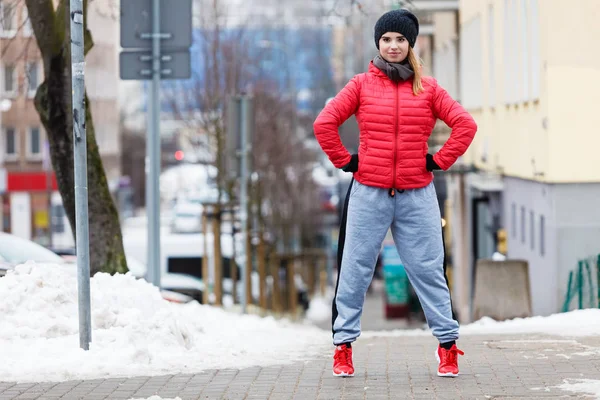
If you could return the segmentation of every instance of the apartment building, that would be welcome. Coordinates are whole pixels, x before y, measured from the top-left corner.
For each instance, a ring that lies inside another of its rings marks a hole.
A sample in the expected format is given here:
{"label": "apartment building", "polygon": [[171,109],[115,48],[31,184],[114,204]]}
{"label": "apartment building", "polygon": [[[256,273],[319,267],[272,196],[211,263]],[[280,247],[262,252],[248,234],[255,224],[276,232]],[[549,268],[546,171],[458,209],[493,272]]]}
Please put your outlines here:
{"label": "apartment building", "polygon": [[[44,79],[43,65],[24,2],[12,0],[0,0],[0,95],[0,171],[0,181],[4,177],[4,184],[0,184],[2,230],[48,245],[52,236],[58,242],[63,238],[72,244],[72,238],[62,208],[49,156],[46,134],[34,105],[34,97],[38,87]],[[96,136],[109,182],[119,179],[120,173],[120,151],[118,97],[118,14],[109,0],[90,2],[88,21],[95,43],[86,60],[86,86],[91,103]]]}
{"label": "apartment building", "polygon": [[460,97],[463,104],[475,117],[480,130],[456,172],[448,175],[449,197],[453,220],[453,255],[459,287],[453,294],[456,307],[463,318],[469,319],[475,263],[478,258],[489,258],[498,248],[498,231],[507,233],[507,257],[528,260],[533,314],[546,315],[560,311],[567,291],[569,271],[575,268],[578,260],[600,253],[600,210],[597,205],[600,194],[600,170],[595,167],[600,137],[595,131],[600,122],[600,115],[594,108],[600,101],[600,56],[596,50],[596,33],[600,33],[600,27],[594,17],[600,10],[598,0],[582,0],[569,4],[555,0],[460,0]]}

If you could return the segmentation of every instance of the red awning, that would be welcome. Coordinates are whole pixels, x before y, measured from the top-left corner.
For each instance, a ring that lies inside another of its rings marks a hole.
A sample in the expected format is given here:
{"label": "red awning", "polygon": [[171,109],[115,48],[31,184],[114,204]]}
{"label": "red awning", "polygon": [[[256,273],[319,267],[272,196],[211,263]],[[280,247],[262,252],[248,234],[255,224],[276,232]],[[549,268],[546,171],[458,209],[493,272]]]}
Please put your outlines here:
{"label": "red awning", "polygon": [[[44,191],[48,191],[47,182],[47,177],[46,172],[43,171],[39,172],[7,172],[7,192],[17,192]],[[52,190],[54,191],[58,190],[55,176],[52,172]]]}

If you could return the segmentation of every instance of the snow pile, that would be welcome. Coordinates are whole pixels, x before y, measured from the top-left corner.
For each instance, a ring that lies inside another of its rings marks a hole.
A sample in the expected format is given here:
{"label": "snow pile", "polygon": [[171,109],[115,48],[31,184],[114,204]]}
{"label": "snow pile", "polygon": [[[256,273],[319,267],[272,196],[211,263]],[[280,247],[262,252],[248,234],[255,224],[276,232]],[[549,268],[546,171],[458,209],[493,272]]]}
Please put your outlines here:
{"label": "snow pile", "polygon": [[[496,321],[489,317],[485,317],[473,323],[460,326],[460,335],[522,334],[533,333],[563,336],[587,336],[600,335],[600,309],[586,309],[584,310],[577,310],[565,313],[554,314],[546,317],[541,316],[526,318],[519,318],[503,321]],[[400,330],[376,332],[365,332],[360,336],[365,337],[380,337],[411,336],[432,335],[429,330],[414,329],[412,330]]]}
{"label": "snow pile", "polygon": [[[157,375],[184,373],[191,374],[208,369],[274,365],[323,356],[330,357],[331,343],[330,333],[311,326],[255,316],[229,313],[220,309],[195,303],[182,305],[166,302],[154,286],[129,274],[112,276],[100,273],[91,279],[92,308],[92,344],[88,352],[79,349],[78,319],[77,276],[74,266],[44,265],[28,263],[19,266],[0,280],[0,360],[0,373],[3,381],[31,382]],[[498,322],[488,318],[461,327],[461,334],[515,334],[534,333],[570,336],[600,335],[600,309],[589,309],[554,315]],[[322,320],[330,316],[331,292],[322,298],[317,297],[311,302],[308,320]],[[428,330],[406,330],[387,332],[365,332],[361,337],[423,335],[432,335]]]}
{"label": "snow pile", "polygon": [[461,333],[466,334],[513,334],[538,333],[551,335],[568,336],[591,336],[600,334],[600,309],[586,309],[584,310],[577,310],[565,313],[554,314],[546,317],[540,316],[525,318],[520,318],[504,321],[496,321],[488,317],[485,317],[476,322],[461,327]]}
{"label": "snow pile", "polygon": [[111,276],[103,273],[96,274],[91,280],[92,326],[92,344],[88,352],[79,349],[77,283],[76,270],[71,266],[45,265],[29,263],[19,266],[0,280],[0,360],[0,373],[3,381],[50,381],[186,373],[195,373],[205,369],[220,368],[240,368],[255,365],[279,364],[324,355],[330,348],[330,334],[314,327],[254,316],[233,314],[219,309],[194,303],[183,305],[169,303],[162,298],[157,288],[128,274]]}

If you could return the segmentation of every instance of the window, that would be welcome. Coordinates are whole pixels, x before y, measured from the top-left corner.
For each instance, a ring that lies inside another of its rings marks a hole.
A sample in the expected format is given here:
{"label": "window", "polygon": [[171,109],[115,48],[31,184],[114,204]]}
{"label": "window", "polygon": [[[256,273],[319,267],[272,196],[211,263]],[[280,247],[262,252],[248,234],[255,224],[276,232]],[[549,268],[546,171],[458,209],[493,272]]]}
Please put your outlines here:
{"label": "window", "polygon": [[39,127],[32,127],[29,131],[28,156],[39,157],[41,156],[41,135]]}
{"label": "window", "polygon": [[[511,52],[511,47],[514,43],[512,39],[512,32],[515,26],[511,26],[511,13],[512,9],[511,4],[511,0],[504,0],[504,49],[503,59],[514,58],[510,56]],[[506,104],[511,104],[513,97],[513,92],[512,88],[514,83],[514,79],[512,75],[512,67],[509,63],[504,69],[504,96]]]}
{"label": "window", "polygon": [[17,82],[16,69],[15,65],[4,65],[4,93],[8,95],[12,95],[16,94],[17,88]]}
{"label": "window", "polygon": [[522,77],[522,83],[521,98],[524,103],[530,100],[529,80],[530,68],[529,60],[531,47],[530,42],[530,36],[528,33],[529,21],[528,4],[528,0],[520,0],[521,6],[521,20],[520,29],[521,33],[520,35],[521,51],[522,69],[521,73]]}
{"label": "window", "polygon": [[519,25],[518,13],[519,7],[517,1],[526,1],[524,0],[504,0],[504,42],[503,46],[504,52],[503,59],[520,60],[517,62],[508,63],[504,69],[504,97],[506,105],[518,104],[522,99],[522,90],[520,85],[522,84],[522,74],[520,70],[523,63],[521,60],[520,43],[527,39],[522,37],[522,25]]}
{"label": "window", "polygon": [[18,154],[18,140],[16,129],[13,127],[5,127],[5,155],[9,158],[16,158]]}
{"label": "window", "polygon": [[534,250],[535,246],[534,247],[535,231],[535,227],[534,212],[532,211],[530,211],[530,246],[531,250]]}
{"label": "window", "polygon": [[521,241],[524,245],[526,242],[526,214],[525,207],[521,207]]}
{"label": "window", "polygon": [[65,215],[65,211],[62,205],[54,204],[51,209],[52,233],[65,233],[65,225],[64,221]]}
{"label": "window", "polygon": [[29,37],[32,35],[32,28],[30,20],[28,14],[28,10],[26,6],[24,5],[22,9],[22,32],[24,36]]}
{"label": "window", "polygon": [[[518,15],[519,6],[517,2],[519,0],[513,0],[509,3],[511,4],[509,17],[510,19],[510,31],[511,41],[509,45],[509,56],[505,59],[510,59],[521,60],[519,50],[520,48],[519,43],[523,40],[520,36],[520,28]],[[507,66],[512,69],[512,81],[508,83],[511,87],[512,96],[511,99],[511,104],[515,105],[522,101],[522,97],[521,95],[522,91],[521,87],[522,83],[522,75],[520,69],[521,62],[512,62]]]}
{"label": "window", "polygon": [[539,41],[540,33],[539,19],[538,6],[538,0],[528,0],[529,4],[529,15],[530,27],[529,36],[531,63],[531,98],[535,100],[539,99],[540,93],[540,82],[541,78],[540,61],[540,39]]}
{"label": "window", "polygon": [[27,70],[28,90],[30,96],[33,96],[39,85],[39,64],[36,62],[29,62],[27,65]]}
{"label": "window", "polygon": [[489,66],[489,94],[489,106],[493,108],[496,106],[496,96],[495,87],[496,83],[495,70],[495,37],[494,10],[494,6],[490,4],[489,9],[489,25],[488,23],[489,30],[488,34],[489,36],[488,40]]}
{"label": "window", "polygon": [[511,213],[512,219],[511,229],[512,233],[512,237],[515,238],[517,237],[517,220],[516,209],[516,205],[514,202],[512,205],[512,209]]}
{"label": "window", "polygon": [[458,64],[457,39],[447,41],[441,48],[435,50],[435,53],[433,65],[434,75],[440,86],[445,88],[448,93],[455,99],[459,99],[458,86]]}
{"label": "window", "polygon": [[16,2],[0,1],[0,36],[5,37],[11,37],[15,36],[16,32],[15,10],[16,6]]}
{"label": "window", "polygon": [[545,255],[545,220],[544,216],[540,216],[540,255],[543,256]]}
{"label": "window", "polygon": [[481,16],[477,15],[476,17],[461,26],[460,39],[460,86],[461,84],[460,94],[463,106],[468,109],[474,109],[481,108],[484,102],[483,93],[483,66],[482,41],[486,36],[482,35],[481,20]]}

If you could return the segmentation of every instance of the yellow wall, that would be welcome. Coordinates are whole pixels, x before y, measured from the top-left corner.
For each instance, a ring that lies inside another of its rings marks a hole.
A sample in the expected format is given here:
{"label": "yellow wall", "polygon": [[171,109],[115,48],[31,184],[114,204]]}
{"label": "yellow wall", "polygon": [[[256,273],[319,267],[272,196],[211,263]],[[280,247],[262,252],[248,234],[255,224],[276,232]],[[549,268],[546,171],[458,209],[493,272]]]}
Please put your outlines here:
{"label": "yellow wall", "polygon": [[[538,100],[507,105],[504,96],[506,86],[504,70],[509,63],[522,63],[523,50],[518,40],[511,46],[510,53],[505,55],[504,10],[504,0],[461,0],[461,25],[480,15],[481,19],[483,82],[483,107],[471,111],[479,126],[478,134],[466,157],[466,161],[472,161],[479,167],[513,176],[550,182],[579,182],[600,181],[600,170],[597,166],[600,133],[596,132],[600,126],[600,53],[596,51],[600,27],[596,17],[600,14],[600,0],[579,0],[568,6],[558,0],[538,0],[539,19],[540,95]],[[489,89],[489,52],[494,50],[496,106],[491,108],[488,101]],[[494,49],[489,49],[488,30],[488,8],[491,3],[494,7],[495,43]],[[514,0],[520,21],[521,0]],[[524,83],[520,71],[515,83],[521,87]],[[481,158],[486,152],[488,157],[484,163]]]}
{"label": "yellow wall", "polygon": [[548,12],[547,34],[548,60],[548,75],[550,151],[550,175],[554,181],[571,182],[600,181],[600,170],[598,166],[600,143],[600,56],[598,49],[598,38],[600,34],[600,24],[598,20],[600,13],[600,0],[579,0],[566,7],[558,7],[558,1],[551,1],[557,5]]}

